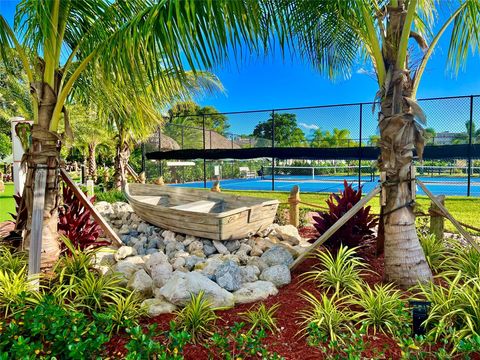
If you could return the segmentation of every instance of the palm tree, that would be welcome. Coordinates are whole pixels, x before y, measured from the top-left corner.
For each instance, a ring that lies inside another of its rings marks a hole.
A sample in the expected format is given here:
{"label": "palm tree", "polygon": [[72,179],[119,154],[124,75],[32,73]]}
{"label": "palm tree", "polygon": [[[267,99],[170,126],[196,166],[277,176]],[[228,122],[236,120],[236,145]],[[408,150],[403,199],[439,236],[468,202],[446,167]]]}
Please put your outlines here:
{"label": "palm tree", "polygon": [[[348,77],[357,59],[368,59],[375,71],[378,88],[377,98],[381,101],[378,122],[381,139],[380,143],[381,153],[379,164],[381,171],[386,173],[386,180],[389,185],[384,187],[386,203],[383,207],[385,239],[385,271],[387,279],[405,287],[424,281],[430,280],[432,276],[416,233],[410,179],[414,148],[421,159],[424,143],[422,126],[426,119],[415,99],[424,70],[440,39],[453,23],[448,57],[452,69],[457,71],[467,56],[470,47],[477,48],[479,36],[477,24],[480,17],[480,2],[476,0],[457,0],[445,7],[449,13],[446,18],[439,19],[435,1],[429,0],[345,0],[339,1],[281,0],[272,2],[279,5],[277,19],[291,28],[293,35],[292,43],[300,46],[300,52],[321,72],[332,78],[340,76]],[[411,66],[411,49],[416,47],[421,53],[421,61],[415,69]],[[435,34],[433,25],[440,20],[444,21]],[[283,8],[289,8],[288,13],[282,12]]]}
{"label": "palm tree", "polygon": [[[452,140],[453,145],[454,144],[468,144],[469,142],[470,130],[470,120],[465,123],[466,128],[466,132],[461,133],[457,133]],[[475,123],[472,123],[472,128],[471,132],[472,136],[472,143],[477,143],[480,138],[480,129],[476,129]]]}
{"label": "palm tree", "polygon": [[[134,0],[114,2],[105,0],[53,0],[49,1],[23,0],[17,5],[13,30],[4,17],[0,15],[0,59],[5,63],[11,63],[13,49],[24,70],[32,96],[34,123],[31,132],[32,144],[26,155],[29,164],[24,196],[24,206],[31,216],[33,204],[33,185],[37,166],[46,166],[48,170],[44,212],[41,267],[49,269],[60,253],[57,238],[57,173],[60,162],[60,144],[59,123],[64,120],[66,132],[70,132],[66,102],[76,84],[77,79],[95,63],[102,68],[105,75],[110,80],[122,75],[128,78],[134,78],[143,86],[145,71],[149,82],[169,84],[169,77],[158,76],[166,68],[179,75],[183,74],[185,66],[193,70],[203,67],[210,67],[225,60],[232,49],[240,49],[246,44],[251,51],[262,51],[272,29],[266,22],[274,19],[262,16],[262,8],[257,1],[240,1],[218,0],[214,1],[172,0],[153,2],[146,0]],[[26,247],[29,241],[30,221],[27,225]]]}

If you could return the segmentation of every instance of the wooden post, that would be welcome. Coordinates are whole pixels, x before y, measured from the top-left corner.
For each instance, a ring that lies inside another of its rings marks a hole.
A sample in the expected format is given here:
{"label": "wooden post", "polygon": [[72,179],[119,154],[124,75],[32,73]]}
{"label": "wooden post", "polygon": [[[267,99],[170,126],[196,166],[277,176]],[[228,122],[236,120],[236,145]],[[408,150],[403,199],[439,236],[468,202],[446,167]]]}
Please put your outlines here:
{"label": "wooden post", "polygon": [[[47,173],[47,165],[37,165],[35,174],[34,191],[33,208],[32,212],[31,233],[29,251],[28,276],[34,276],[40,273],[41,260],[42,240],[43,218],[44,212],[45,196]],[[36,288],[38,285],[38,278],[32,282]]]}
{"label": "wooden post", "polygon": [[300,190],[298,185],[294,185],[290,193],[290,195],[288,199],[289,207],[289,223],[294,226],[298,227],[300,223],[299,215],[300,197]]}
{"label": "wooden post", "polygon": [[307,255],[321,245],[326,241],[340,228],[346,223],[363,207],[375,196],[380,192],[381,188],[378,186],[373,189],[339,219],[338,219],[336,223],[328,229],[312,244],[308,250],[303,253],[290,265],[290,269],[293,270],[304,260]]}
{"label": "wooden post", "polygon": [[161,186],[165,185],[163,178],[163,176],[159,176],[154,182],[156,185],[160,185]]}
{"label": "wooden post", "polygon": [[146,176],[145,172],[141,172],[139,175],[139,179],[141,184],[145,184],[146,182]]}
{"label": "wooden post", "polygon": [[[437,239],[442,240],[444,236],[444,218],[441,214],[443,213],[437,205],[432,201],[429,209],[430,215],[430,233],[435,235]],[[445,203],[445,195],[436,196],[438,200],[443,206]]]}
{"label": "wooden post", "polygon": [[417,179],[417,183],[432,201],[441,211],[444,215],[457,229],[464,238],[480,253],[480,247],[475,241],[472,237],[461,225],[448,211],[445,207],[428,189],[423,183],[423,182]]}
{"label": "wooden post", "polygon": [[119,247],[124,245],[118,236],[100,214],[81,190],[70,177],[64,168],[60,169],[61,175],[67,186],[72,189],[75,195],[86,208],[90,211],[91,215],[97,222],[104,231],[107,236],[111,239],[113,244]]}

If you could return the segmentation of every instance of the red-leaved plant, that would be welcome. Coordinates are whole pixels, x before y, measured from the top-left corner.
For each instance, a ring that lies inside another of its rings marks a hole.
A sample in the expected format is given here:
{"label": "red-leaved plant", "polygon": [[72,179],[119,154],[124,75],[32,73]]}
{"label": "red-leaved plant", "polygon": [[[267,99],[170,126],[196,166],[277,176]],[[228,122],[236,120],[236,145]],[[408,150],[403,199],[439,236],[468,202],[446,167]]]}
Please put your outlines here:
{"label": "red-leaved plant", "polygon": [[[365,237],[373,234],[372,228],[376,226],[378,222],[378,218],[370,212],[371,207],[367,206],[362,208],[344,225],[333,234],[324,244],[332,249],[338,249],[341,244],[350,247],[354,247],[359,246]],[[351,208],[360,201],[362,193],[362,189],[355,190],[344,179],[344,190],[338,194],[332,193],[326,201],[329,211],[327,212],[318,212],[318,216],[313,216],[314,226],[321,235],[333,225]]]}
{"label": "red-leaved plant", "polygon": [[[108,241],[99,241],[98,238],[101,232],[101,228],[96,222],[91,219],[91,213],[77,198],[72,190],[64,185],[63,190],[63,205],[59,207],[58,228],[58,233],[65,235],[76,249],[83,250],[87,248],[94,248],[111,245]],[[68,249],[62,241],[62,252],[68,252]],[[93,203],[94,199],[91,200]]]}

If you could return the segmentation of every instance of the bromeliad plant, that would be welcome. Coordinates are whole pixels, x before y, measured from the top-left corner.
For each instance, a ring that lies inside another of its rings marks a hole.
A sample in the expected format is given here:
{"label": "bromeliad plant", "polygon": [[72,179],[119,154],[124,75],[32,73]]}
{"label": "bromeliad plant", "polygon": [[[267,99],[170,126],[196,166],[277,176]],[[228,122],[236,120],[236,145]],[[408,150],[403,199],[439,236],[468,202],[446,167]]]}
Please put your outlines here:
{"label": "bromeliad plant", "polygon": [[319,250],[313,255],[320,263],[315,266],[313,270],[307,272],[302,275],[305,281],[314,281],[317,286],[327,292],[331,290],[337,293],[352,293],[356,292],[361,280],[361,273],[366,271],[362,259],[356,256],[356,252],[357,248],[350,249],[342,244],[335,254],[329,250],[324,251]]}
{"label": "bromeliad plant", "polygon": [[[333,234],[324,244],[332,249],[337,249],[342,244],[346,246],[353,247],[360,245],[364,238],[373,234],[372,229],[377,225],[378,219],[372,214],[370,214],[370,205],[361,209],[344,225]],[[360,201],[362,194],[361,186],[357,191],[344,180],[344,190],[338,194],[332,193],[326,202],[330,211],[326,212],[318,212],[318,216],[313,216],[314,226],[321,235],[333,225],[351,208]]]}

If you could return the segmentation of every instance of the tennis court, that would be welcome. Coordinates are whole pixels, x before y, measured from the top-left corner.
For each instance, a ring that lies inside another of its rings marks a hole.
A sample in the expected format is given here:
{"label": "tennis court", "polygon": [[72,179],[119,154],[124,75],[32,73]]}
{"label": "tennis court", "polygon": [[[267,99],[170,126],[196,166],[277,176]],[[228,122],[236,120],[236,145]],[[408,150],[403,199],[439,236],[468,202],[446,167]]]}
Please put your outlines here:
{"label": "tennis court", "polygon": [[[299,185],[302,192],[337,192],[343,188],[343,179],[357,188],[359,167],[346,167],[333,169],[326,167],[275,167],[274,174],[274,191],[289,191],[295,185]],[[436,195],[463,196],[467,195],[467,177],[463,168],[437,167],[433,168],[422,168],[417,177],[426,184],[430,191]],[[255,177],[247,178],[224,179],[220,180],[221,188],[228,190],[249,190],[272,191],[272,172],[266,172]],[[360,169],[361,177],[361,182],[364,192],[368,192],[378,184],[379,177],[374,168],[365,166]],[[480,176],[476,171],[471,177],[471,183],[470,192],[472,196],[480,196]],[[204,186],[210,188],[214,181],[207,181],[206,186],[202,181],[171,185],[176,186],[203,188]],[[422,190],[418,187],[418,194],[424,194]]]}

